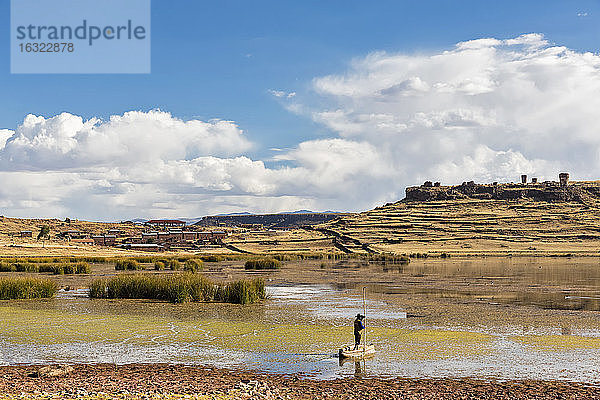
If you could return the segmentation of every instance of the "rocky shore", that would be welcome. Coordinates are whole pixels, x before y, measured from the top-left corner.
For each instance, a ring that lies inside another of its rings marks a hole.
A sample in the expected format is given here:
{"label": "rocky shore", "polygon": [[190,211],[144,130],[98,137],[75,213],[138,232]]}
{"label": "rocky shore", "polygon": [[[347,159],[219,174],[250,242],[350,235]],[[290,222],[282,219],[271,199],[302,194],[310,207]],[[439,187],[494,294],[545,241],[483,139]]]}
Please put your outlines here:
{"label": "rocky shore", "polygon": [[188,367],[180,365],[103,365],[39,366],[20,366],[0,367],[0,399],[177,399],[350,399],[600,399],[600,387],[578,383],[554,381],[505,381],[466,379],[405,379],[351,378],[326,381],[311,380],[291,375],[278,375],[203,367]]}

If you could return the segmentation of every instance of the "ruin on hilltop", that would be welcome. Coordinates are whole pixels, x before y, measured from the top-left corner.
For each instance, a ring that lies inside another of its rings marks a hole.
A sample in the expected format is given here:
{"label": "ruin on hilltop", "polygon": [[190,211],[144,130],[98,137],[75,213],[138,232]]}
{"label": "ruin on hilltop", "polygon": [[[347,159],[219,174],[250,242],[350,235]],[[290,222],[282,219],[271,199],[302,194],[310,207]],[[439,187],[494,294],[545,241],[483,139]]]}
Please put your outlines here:
{"label": "ruin on hilltop", "polygon": [[556,202],[567,202],[572,201],[586,203],[600,200],[600,181],[569,181],[569,173],[559,173],[559,181],[550,181],[538,182],[537,177],[528,182],[527,175],[521,175],[521,183],[502,183],[494,182],[490,184],[479,184],[472,181],[453,186],[443,186],[438,182],[427,181],[420,186],[407,187],[405,201],[412,202],[437,201],[468,199],[495,200],[509,200],[528,199],[537,201]]}

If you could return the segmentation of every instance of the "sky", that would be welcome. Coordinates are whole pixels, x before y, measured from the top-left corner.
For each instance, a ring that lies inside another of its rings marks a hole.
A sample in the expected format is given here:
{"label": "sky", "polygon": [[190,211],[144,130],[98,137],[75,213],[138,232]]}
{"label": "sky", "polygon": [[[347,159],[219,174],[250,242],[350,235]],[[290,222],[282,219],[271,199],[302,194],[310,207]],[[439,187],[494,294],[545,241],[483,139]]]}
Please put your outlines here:
{"label": "sky", "polygon": [[363,211],[404,197],[404,188],[430,180],[454,185],[466,181],[517,181],[522,173],[553,180],[561,171],[569,171],[574,179],[597,179],[600,175],[600,1],[508,1],[504,2],[390,1],[152,1],[151,74],[10,74],[10,1],[0,1],[0,107],[0,213],[7,216],[74,218],[108,221],[138,218],[189,217],[235,212],[278,212],[300,210]]}

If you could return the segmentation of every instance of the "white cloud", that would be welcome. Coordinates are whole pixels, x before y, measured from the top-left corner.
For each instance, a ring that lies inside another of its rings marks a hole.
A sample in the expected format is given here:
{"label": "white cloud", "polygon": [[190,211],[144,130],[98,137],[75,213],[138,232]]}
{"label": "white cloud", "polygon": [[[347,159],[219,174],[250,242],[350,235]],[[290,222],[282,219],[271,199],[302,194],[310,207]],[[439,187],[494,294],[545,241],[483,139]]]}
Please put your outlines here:
{"label": "white cloud", "polygon": [[290,99],[296,96],[297,93],[295,92],[287,92],[279,90],[274,90],[270,89],[269,92],[272,96],[279,98],[285,98]]}
{"label": "white cloud", "polygon": [[238,211],[271,212],[299,209],[359,210],[402,198],[405,186],[435,179],[450,184],[466,181],[515,181],[522,172],[543,179],[555,179],[559,171],[569,171],[574,178],[598,178],[600,167],[600,125],[596,114],[600,106],[600,56],[550,44],[538,33],[505,40],[487,38],[459,43],[450,49],[432,54],[393,54],[377,52],[353,61],[346,72],[313,79],[310,93],[270,91],[277,98],[294,100],[283,105],[289,111],[304,115],[329,129],[329,137],[303,141],[290,149],[277,150],[268,163],[247,157],[253,144],[233,121],[182,121],[163,111],[131,112],[111,117],[108,121],[88,120],[67,113],[48,118],[30,115],[13,131],[0,129],[0,204],[4,214],[31,216],[63,216],[112,219],[146,216],[189,216]]}
{"label": "white cloud", "polygon": [[112,116],[106,123],[96,119],[84,121],[81,117],[66,113],[47,119],[40,116],[28,115],[9,140],[0,154],[0,164],[3,169],[20,170],[58,169],[62,168],[107,165],[133,165],[143,162],[151,162],[162,160],[182,159],[187,160],[210,155],[239,155],[251,148],[251,144],[244,136],[242,131],[232,122],[217,120],[206,122],[195,120],[185,122],[172,117],[169,113],[155,110],[148,112],[128,112],[120,116]]}
{"label": "white cloud", "polygon": [[597,54],[575,52],[564,47],[550,45],[540,34],[528,34],[513,39],[501,40],[490,38],[461,42],[453,49],[430,55],[417,55],[374,53],[353,62],[349,71],[342,75],[325,76],[314,80],[314,89],[326,102],[326,107],[313,108],[309,113],[315,121],[322,123],[341,137],[371,143],[381,159],[394,166],[394,183],[402,186],[428,179],[441,179],[448,183],[459,183],[464,180],[512,180],[522,172],[554,179],[559,168],[570,170],[576,178],[598,177],[600,139],[597,112],[600,106],[600,58]]}
{"label": "white cloud", "polygon": [[0,149],[1,151],[4,147],[6,142],[10,137],[14,135],[14,131],[5,129],[0,129]]}

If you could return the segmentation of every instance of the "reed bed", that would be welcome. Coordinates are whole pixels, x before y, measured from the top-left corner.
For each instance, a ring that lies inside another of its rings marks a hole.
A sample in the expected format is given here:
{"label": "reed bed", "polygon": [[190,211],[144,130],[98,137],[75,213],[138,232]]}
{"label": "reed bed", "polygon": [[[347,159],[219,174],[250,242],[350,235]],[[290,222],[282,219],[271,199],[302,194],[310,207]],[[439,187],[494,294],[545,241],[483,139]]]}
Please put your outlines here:
{"label": "reed bed", "polygon": [[101,263],[105,263],[111,261],[111,259],[106,257],[74,256],[66,256],[62,257],[14,257],[4,258],[0,259],[1,262],[12,263],[23,263],[44,264],[55,263],[53,264],[62,263],[73,263],[84,262],[96,264]]}
{"label": "reed bed", "polygon": [[238,304],[249,304],[266,298],[265,286],[263,279],[243,280],[227,283],[215,283],[202,275],[188,273],[161,276],[157,275],[127,274],[105,279],[94,280],[89,286],[91,298],[99,298],[152,299],[168,301],[173,303],[196,302],[222,302]]}
{"label": "reed bed", "polygon": [[273,269],[277,269],[281,268],[282,264],[279,260],[271,258],[264,258],[260,259],[246,260],[244,268],[247,270],[258,270]]}
{"label": "reed bed", "polygon": [[50,298],[54,296],[58,289],[56,282],[49,279],[36,278],[30,277],[15,277],[13,278],[0,278],[0,300],[21,299]]}
{"label": "reed bed", "polygon": [[384,254],[373,254],[366,258],[366,261],[381,262],[385,263],[398,264],[410,264],[410,256],[406,255]]}
{"label": "reed bed", "polygon": [[125,259],[120,259],[116,260],[115,265],[115,270],[140,270],[144,269],[142,265],[137,261],[134,259],[129,258]]}
{"label": "reed bed", "polygon": [[66,263],[68,262],[34,264],[29,262],[18,262],[8,263],[3,260],[0,264],[0,272],[23,272],[40,273],[49,272],[56,275],[69,274],[89,274],[91,271],[91,266],[86,262]]}
{"label": "reed bed", "polygon": [[203,268],[203,261],[200,259],[190,259],[186,261],[185,262],[183,270],[189,272],[195,273],[202,270]]}

